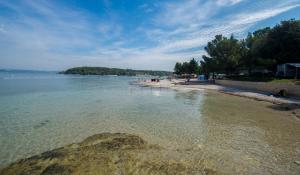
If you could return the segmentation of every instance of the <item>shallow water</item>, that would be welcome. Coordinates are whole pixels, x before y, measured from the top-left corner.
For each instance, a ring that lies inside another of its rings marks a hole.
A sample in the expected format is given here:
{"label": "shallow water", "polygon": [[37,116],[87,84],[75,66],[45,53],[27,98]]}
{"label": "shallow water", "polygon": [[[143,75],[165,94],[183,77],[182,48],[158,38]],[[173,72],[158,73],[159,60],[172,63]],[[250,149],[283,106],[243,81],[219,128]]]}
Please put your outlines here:
{"label": "shallow water", "polygon": [[136,86],[128,85],[130,81],[138,80],[134,77],[90,76],[75,76],[59,75],[51,73],[3,73],[0,85],[0,135],[0,149],[1,164],[5,164],[9,162],[70,143],[80,141],[88,136],[98,133],[105,132],[125,132],[134,133],[147,136],[150,140],[164,140],[168,138],[165,142],[169,144],[173,141],[177,142],[179,137],[183,137],[195,135],[200,135],[197,129],[201,123],[201,115],[199,109],[203,96],[200,94],[189,94],[181,93],[165,89],[157,89],[141,88]]}
{"label": "shallow water", "polygon": [[161,145],[171,150],[181,149],[195,150],[195,156],[201,154],[201,159],[207,159],[210,166],[215,169],[229,173],[294,174],[299,173],[299,166],[293,162],[300,159],[300,122],[287,111],[273,110],[272,104],[208,91],[178,91],[155,88],[141,88],[128,83],[139,79],[135,77],[89,76],[59,75],[54,73],[1,72],[0,80],[0,165],[5,165],[15,160],[33,155],[74,142],[78,142],[91,135],[103,132],[124,132],[138,135],[150,142]]}
{"label": "shallow water", "polygon": [[203,143],[204,151],[208,153],[207,158],[213,161],[218,169],[228,172],[238,172],[244,174],[300,174],[300,166],[294,162],[300,159],[300,124],[299,119],[295,117],[291,111],[274,110],[275,105],[267,102],[257,101],[249,99],[217,93],[209,93],[209,98],[206,98],[203,108],[202,116],[202,123],[206,126],[207,132],[207,137]]}

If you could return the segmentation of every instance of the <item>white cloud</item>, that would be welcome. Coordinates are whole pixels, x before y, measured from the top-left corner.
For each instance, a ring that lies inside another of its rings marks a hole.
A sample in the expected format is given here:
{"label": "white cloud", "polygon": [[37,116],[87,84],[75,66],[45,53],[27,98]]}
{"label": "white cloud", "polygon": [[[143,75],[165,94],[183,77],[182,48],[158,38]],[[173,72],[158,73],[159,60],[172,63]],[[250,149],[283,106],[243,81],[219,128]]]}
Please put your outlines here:
{"label": "white cloud", "polygon": [[[115,15],[100,18],[82,9],[72,9],[60,6],[51,1],[34,1],[28,0],[18,4],[7,1],[0,1],[0,5],[14,11],[13,17],[9,18],[0,15],[0,47],[0,58],[1,66],[33,69],[62,69],[74,66],[89,65],[145,69],[156,69],[171,70],[175,61],[180,61],[194,57],[199,58],[205,53],[201,48],[217,34],[222,34],[227,36],[231,34],[240,35],[247,33],[249,28],[259,21],[267,19],[300,6],[299,2],[291,0],[266,3],[251,3],[240,11],[236,10],[230,11],[223,15],[217,14],[221,11],[247,2],[246,0],[222,0],[212,1],[194,0],[177,2],[161,3],[154,5],[145,4],[138,7],[146,12],[156,7],[152,21],[142,21],[148,25],[135,26],[136,33],[145,33],[145,38],[137,37],[127,38],[123,35],[128,32]],[[129,44],[134,42],[139,43],[134,45]],[[152,42],[151,47],[146,43]],[[110,2],[106,7],[110,9]]]}
{"label": "white cloud", "polygon": [[[207,17],[212,15],[212,14],[216,12],[211,8],[215,8],[215,3],[212,1],[201,2],[200,0],[189,0],[191,1],[186,1],[178,3],[167,3],[163,4],[164,8],[165,11],[158,16],[155,20],[158,24],[171,25],[188,25],[192,23],[198,22]],[[185,26],[188,27],[190,26]]]}
{"label": "white cloud", "polygon": [[[247,33],[249,28],[258,22],[277,15],[297,7],[299,7],[299,3],[290,3],[287,1],[271,6],[262,6],[258,9],[255,4],[252,5],[256,8],[254,12],[251,6],[250,6],[237,13],[228,14],[222,18],[212,18],[218,10],[218,7],[215,7],[214,4],[209,2],[205,4],[198,4],[200,1],[193,0],[185,4],[166,4],[166,11],[157,17],[157,19],[163,19],[157,21],[159,25],[174,25],[175,27],[170,30],[163,30],[159,29],[146,31],[151,38],[160,42],[158,47],[161,52],[168,53],[177,52],[177,56],[181,56],[180,51],[184,51],[190,48],[205,46],[208,41],[214,38],[215,35],[220,34],[227,36],[233,34],[240,36]],[[225,6],[225,2],[227,3],[236,4],[242,2],[239,0],[223,0],[218,2]],[[200,11],[203,7],[207,8],[208,13],[201,14],[201,17],[197,18],[198,11]],[[200,57],[201,55],[196,56]]]}
{"label": "white cloud", "polygon": [[291,5],[279,7],[275,7],[262,10],[257,10],[256,12],[249,14],[251,13],[242,13],[235,16],[232,23],[230,24],[252,24],[259,21],[275,16],[281,13],[285,12],[294,8],[300,7],[300,4],[293,4],[295,5]]}
{"label": "white cloud", "polygon": [[139,6],[139,10],[140,9],[147,13],[150,13],[154,11],[154,8],[152,7],[148,4],[143,4]]}
{"label": "white cloud", "polygon": [[0,33],[5,33],[6,31],[3,24],[0,24]]}
{"label": "white cloud", "polygon": [[217,4],[220,5],[234,5],[239,3],[243,1],[244,0],[217,0]]}

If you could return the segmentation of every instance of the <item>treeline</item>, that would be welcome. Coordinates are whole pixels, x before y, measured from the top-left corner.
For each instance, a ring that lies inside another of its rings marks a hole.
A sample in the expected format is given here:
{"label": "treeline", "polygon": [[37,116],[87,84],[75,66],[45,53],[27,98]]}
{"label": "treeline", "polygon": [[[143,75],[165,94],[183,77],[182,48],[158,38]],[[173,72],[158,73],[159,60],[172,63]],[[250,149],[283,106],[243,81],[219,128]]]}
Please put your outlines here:
{"label": "treeline", "polygon": [[157,76],[168,76],[172,74],[171,72],[165,71],[160,71],[142,70],[123,69],[116,68],[98,67],[75,67],[59,73],[66,74],[70,74],[89,75],[109,75],[128,76],[146,75]]}
{"label": "treeline", "polygon": [[[202,56],[203,59],[200,62],[200,67],[199,72],[208,76],[210,74],[220,73],[228,75],[236,75],[242,72],[246,72],[250,76],[257,72],[268,72],[274,75],[276,71],[276,67],[278,64],[289,63],[300,63],[300,20],[291,19],[291,20],[284,21],[272,28],[269,27],[258,30],[252,33],[248,33],[247,37],[243,39],[236,39],[233,35],[228,38],[218,34],[212,41],[208,42],[207,46],[204,48],[207,54]],[[178,63],[176,63],[174,70],[176,74],[182,72],[178,70]],[[183,72],[190,72],[193,70],[186,70]]]}
{"label": "treeline", "polygon": [[174,70],[175,74],[179,75],[184,74],[200,74],[200,67],[197,61],[194,58],[192,59],[188,62],[182,62],[184,63],[177,62],[175,65]]}
{"label": "treeline", "polygon": [[248,74],[251,76],[254,70],[266,70],[275,73],[277,64],[300,62],[300,21],[292,19],[293,20],[284,21],[272,28],[268,27],[248,34],[248,36],[244,39],[238,40],[232,35],[229,39],[221,35],[217,35],[214,40],[210,41],[205,48],[207,55],[204,55],[201,64],[202,72],[206,74],[213,73],[224,73],[228,75],[238,73],[243,70],[247,70]]}

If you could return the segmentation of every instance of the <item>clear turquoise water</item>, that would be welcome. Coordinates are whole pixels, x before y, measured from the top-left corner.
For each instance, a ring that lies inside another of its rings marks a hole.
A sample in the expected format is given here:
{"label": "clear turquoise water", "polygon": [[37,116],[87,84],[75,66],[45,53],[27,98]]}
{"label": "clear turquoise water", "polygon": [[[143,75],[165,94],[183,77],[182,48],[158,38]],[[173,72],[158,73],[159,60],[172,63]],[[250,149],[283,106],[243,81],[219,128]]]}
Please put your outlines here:
{"label": "clear turquoise water", "polygon": [[19,159],[27,157],[68,144],[81,141],[87,137],[101,132],[123,132],[138,135],[150,143],[162,145],[166,150],[177,150],[184,155],[196,160],[205,160],[204,163],[219,171],[229,174],[299,174],[299,166],[293,162],[299,161],[300,123],[291,111],[276,110],[274,104],[229,95],[211,91],[179,91],[155,88],[143,88],[129,83],[140,78],[134,77],[90,76],[61,75],[51,72],[24,72],[0,72],[0,167]]}
{"label": "clear turquoise water", "polygon": [[135,77],[91,76],[61,75],[51,72],[17,72],[0,72],[0,165],[4,165],[18,159],[23,158],[74,142],[80,141],[88,136],[102,132],[125,132],[139,135],[151,142],[173,146],[199,142],[202,130],[201,129],[201,108],[204,97],[204,95],[198,92],[191,92],[187,93],[164,89],[160,89],[142,88],[128,83],[139,79]]}

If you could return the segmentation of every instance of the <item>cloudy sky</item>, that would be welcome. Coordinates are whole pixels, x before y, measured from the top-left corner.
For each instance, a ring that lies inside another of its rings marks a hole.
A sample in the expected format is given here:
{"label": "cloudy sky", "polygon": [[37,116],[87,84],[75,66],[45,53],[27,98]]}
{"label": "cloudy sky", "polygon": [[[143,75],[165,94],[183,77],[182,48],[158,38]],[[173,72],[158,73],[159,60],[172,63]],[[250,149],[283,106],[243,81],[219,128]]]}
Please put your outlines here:
{"label": "cloudy sky", "polygon": [[101,66],[140,69],[163,70],[172,70],[175,62],[187,60],[195,56],[199,61],[204,53],[203,48],[208,41],[214,38],[215,34],[222,34],[226,36],[233,34],[237,37],[244,37],[249,31],[268,26],[274,26],[282,20],[293,18],[300,19],[300,0],[164,0],[53,0],[0,0],[0,68],[47,70],[61,70],[75,66]]}

